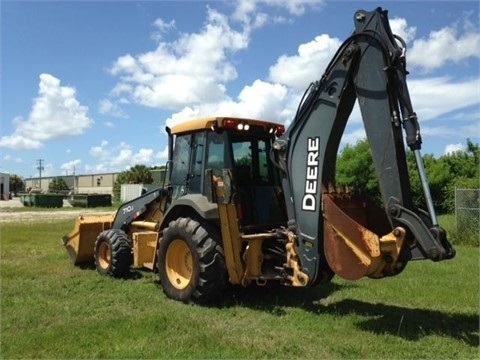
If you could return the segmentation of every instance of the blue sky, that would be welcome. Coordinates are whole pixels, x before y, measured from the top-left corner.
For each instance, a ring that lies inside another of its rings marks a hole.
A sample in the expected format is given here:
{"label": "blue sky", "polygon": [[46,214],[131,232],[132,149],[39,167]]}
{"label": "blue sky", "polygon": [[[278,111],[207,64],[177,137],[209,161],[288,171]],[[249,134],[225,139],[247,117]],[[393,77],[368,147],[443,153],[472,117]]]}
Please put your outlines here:
{"label": "blue sky", "polygon": [[[358,9],[372,10],[378,6],[388,10],[392,29],[408,42],[407,58],[410,94],[420,122],[423,140],[422,153],[438,155],[465,147],[467,138],[478,143],[480,134],[480,33],[478,1],[395,1],[243,0],[229,1],[1,1],[1,86],[0,171],[27,177],[38,176],[37,159],[43,159],[43,175],[83,174],[122,171],[136,164],[165,165],[167,136],[163,128],[193,117],[212,115],[229,115],[262,118],[287,124],[291,121],[301,95],[310,82],[318,80],[335,51],[353,30],[353,14]],[[365,135],[359,112],[354,109],[341,144],[353,144]]]}

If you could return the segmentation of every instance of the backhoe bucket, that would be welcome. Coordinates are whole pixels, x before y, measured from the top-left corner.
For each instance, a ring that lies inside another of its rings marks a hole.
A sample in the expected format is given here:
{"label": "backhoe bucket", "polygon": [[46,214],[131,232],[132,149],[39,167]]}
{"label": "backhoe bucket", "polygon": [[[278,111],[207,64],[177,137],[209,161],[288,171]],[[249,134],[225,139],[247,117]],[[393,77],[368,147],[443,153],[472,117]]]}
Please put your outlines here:
{"label": "backhoe bucket", "polygon": [[[364,203],[348,196],[334,196],[325,193],[323,197],[324,209],[324,252],[330,268],[339,276],[348,280],[357,280],[365,276],[373,278],[379,278],[396,275],[407,265],[399,259],[405,236],[405,229],[398,227],[394,229],[389,228],[389,223],[383,211],[371,204]],[[381,236],[376,234],[386,234]]]}
{"label": "backhoe bucket", "polygon": [[81,215],[77,217],[73,230],[64,236],[62,240],[71,260],[74,265],[93,261],[94,257],[94,250],[95,242],[99,234],[103,231],[111,228],[111,225],[114,219],[114,214],[110,215],[91,215],[85,216]]}

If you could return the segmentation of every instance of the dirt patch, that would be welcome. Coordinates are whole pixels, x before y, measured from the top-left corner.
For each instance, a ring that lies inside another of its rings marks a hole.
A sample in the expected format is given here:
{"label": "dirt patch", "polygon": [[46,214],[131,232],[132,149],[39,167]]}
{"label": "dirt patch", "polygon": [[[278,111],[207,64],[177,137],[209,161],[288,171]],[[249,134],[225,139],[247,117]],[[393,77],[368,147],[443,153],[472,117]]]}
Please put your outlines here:
{"label": "dirt patch", "polygon": [[[11,222],[22,222],[45,221],[50,221],[66,219],[71,219],[73,220],[80,215],[87,214],[92,214],[92,213],[100,215],[107,214],[114,214],[115,210],[110,212],[93,208],[73,208],[66,199],[63,203],[63,208],[55,208],[51,209],[47,208],[30,211],[24,207],[19,198],[14,198],[7,201],[0,201],[0,223]],[[22,207],[22,210],[17,209]]]}
{"label": "dirt patch", "polygon": [[28,211],[16,211],[12,212],[0,211],[0,223],[11,222],[23,222],[46,221],[53,221],[65,219],[70,219],[74,220],[77,216],[87,214],[96,214],[100,215],[107,214],[114,214],[114,211],[110,212],[101,211],[93,209],[83,209],[73,210],[63,210]]}

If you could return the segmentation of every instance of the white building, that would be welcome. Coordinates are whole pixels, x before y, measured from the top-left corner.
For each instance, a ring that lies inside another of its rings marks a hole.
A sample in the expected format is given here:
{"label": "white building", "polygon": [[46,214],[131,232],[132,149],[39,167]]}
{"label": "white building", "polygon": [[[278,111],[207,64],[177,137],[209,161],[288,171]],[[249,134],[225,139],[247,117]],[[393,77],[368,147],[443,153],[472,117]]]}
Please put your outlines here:
{"label": "white building", "polygon": [[[69,188],[73,193],[80,194],[112,194],[114,185],[117,177],[119,173],[99,173],[97,174],[86,174],[51,176],[46,176],[41,178],[37,177],[28,178],[24,180],[26,189],[36,189],[40,190],[44,193],[48,192],[50,182],[58,177],[63,179]],[[154,182],[157,186],[165,183],[165,169],[156,169],[151,171]]]}

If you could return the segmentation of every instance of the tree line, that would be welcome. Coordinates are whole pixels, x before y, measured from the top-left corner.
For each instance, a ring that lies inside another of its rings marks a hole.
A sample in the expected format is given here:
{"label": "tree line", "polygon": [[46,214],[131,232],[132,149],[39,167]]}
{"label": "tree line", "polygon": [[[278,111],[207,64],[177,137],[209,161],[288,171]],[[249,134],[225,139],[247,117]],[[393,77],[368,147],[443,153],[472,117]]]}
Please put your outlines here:
{"label": "tree line", "polygon": [[[476,189],[480,188],[480,145],[467,139],[465,150],[445,154],[437,158],[430,154],[423,155],[422,158],[427,174],[434,207],[438,213],[453,213],[455,209],[455,188],[461,188]],[[373,198],[381,202],[380,191],[367,139],[359,140],[355,145],[348,145],[338,154],[336,166],[336,181],[338,185],[347,186],[355,193]],[[114,186],[114,197],[119,198],[122,183],[139,183],[148,184],[154,181],[149,171],[160,167],[149,168],[144,165],[135,165],[135,166],[119,174]],[[411,192],[414,203],[423,208],[425,203],[420,177],[416,166],[415,157],[413,151],[406,151],[406,158],[411,187]]]}
{"label": "tree line", "polygon": [[[422,156],[429,182],[430,189],[435,209],[439,213],[453,213],[455,205],[455,188],[479,189],[480,169],[479,163],[480,155],[479,144],[467,139],[467,145],[465,150],[449,153],[436,158],[431,153]],[[346,146],[338,155],[336,166],[336,180],[338,185],[349,186],[356,193],[374,198],[380,201],[380,191],[368,143],[366,139],[358,141],[355,145]],[[407,151],[406,156],[408,171],[410,179],[412,197],[415,204],[424,204],[424,197],[420,178],[416,166],[414,152]]]}

